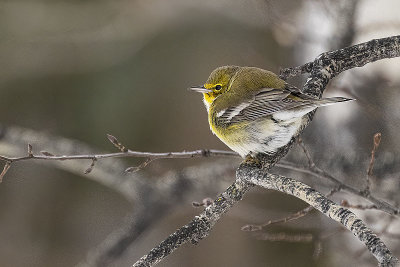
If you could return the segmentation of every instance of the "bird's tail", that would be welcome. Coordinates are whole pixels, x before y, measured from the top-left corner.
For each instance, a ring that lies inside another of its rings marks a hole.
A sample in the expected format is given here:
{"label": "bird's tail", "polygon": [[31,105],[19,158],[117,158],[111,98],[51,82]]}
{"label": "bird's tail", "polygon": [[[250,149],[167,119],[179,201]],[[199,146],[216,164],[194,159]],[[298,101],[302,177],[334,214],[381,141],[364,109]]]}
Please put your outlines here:
{"label": "bird's tail", "polygon": [[325,106],[341,102],[351,101],[355,100],[355,99],[340,97],[333,97],[331,98],[323,98],[318,101],[315,103],[317,107]]}
{"label": "bird's tail", "polygon": [[[325,106],[341,102],[351,101],[356,99],[345,98],[343,97],[331,97],[333,98],[313,99],[308,99],[302,103],[293,107],[288,110],[287,111],[283,117],[287,119],[288,118],[301,117],[319,107]],[[275,117],[277,116],[276,114]]]}

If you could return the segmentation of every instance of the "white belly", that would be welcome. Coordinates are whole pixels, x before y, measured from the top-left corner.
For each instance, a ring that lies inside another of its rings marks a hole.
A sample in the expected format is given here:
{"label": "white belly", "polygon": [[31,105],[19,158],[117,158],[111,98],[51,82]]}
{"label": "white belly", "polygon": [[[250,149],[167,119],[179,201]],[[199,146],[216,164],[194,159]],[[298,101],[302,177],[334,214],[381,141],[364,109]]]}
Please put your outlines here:
{"label": "white belly", "polygon": [[270,154],[276,152],[280,148],[288,144],[292,137],[297,134],[302,124],[302,118],[293,118],[293,119],[282,121],[276,123],[271,120],[260,121],[256,121],[248,125],[247,127],[251,127],[251,131],[246,131],[247,133],[251,132],[248,136],[240,138],[234,141],[235,138],[230,138],[232,142],[226,143],[230,148],[238,153],[243,157],[249,154],[266,153]]}

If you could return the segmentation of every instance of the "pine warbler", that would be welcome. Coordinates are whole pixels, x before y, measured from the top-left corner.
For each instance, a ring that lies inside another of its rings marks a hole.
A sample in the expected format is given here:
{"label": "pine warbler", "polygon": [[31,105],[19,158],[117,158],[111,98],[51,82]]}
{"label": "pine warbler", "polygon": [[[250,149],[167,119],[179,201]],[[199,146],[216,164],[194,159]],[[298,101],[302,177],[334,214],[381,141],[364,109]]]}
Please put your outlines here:
{"label": "pine warbler", "polygon": [[275,74],[269,71],[253,67],[224,66],[216,69],[212,72],[204,85],[190,88],[192,90],[203,94],[204,103],[207,109],[209,124],[212,132],[224,143],[243,157],[249,156],[253,157],[260,152],[270,154],[289,143],[292,137],[298,133],[306,123],[306,114],[319,107],[346,101],[354,99],[339,97],[317,99],[301,92],[281,79]]}

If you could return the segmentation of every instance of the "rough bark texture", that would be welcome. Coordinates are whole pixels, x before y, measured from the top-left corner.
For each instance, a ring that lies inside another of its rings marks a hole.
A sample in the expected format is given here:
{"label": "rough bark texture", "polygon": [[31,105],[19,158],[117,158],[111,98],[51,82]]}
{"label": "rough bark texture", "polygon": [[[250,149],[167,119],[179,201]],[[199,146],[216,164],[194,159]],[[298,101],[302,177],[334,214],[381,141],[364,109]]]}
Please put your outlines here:
{"label": "rough bark texture", "polygon": [[321,96],[322,93],[330,80],[342,72],[353,68],[360,67],[372,62],[383,59],[399,57],[400,53],[400,36],[395,36],[379,39],[374,39],[370,41],[334,51],[324,53],[317,57],[312,64],[312,69],[309,78],[303,87],[303,92],[317,96]]}
{"label": "rough bark texture", "polygon": [[177,230],[149,252],[132,266],[152,266],[157,263],[170,254],[181,245],[189,241],[196,243],[207,236],[216,222],[237,202],[241,200],[243,196],[252,186],[250,183],[244,182],[237,180],[223,193],[219,195],[215,201],[203,211],[200,215],[195,217],[191,222]]}
{"label": "rough bark texture", "polygon": [[340,223],[355,235],[359,240],[365,244],[368,249],[382,266],[395,266],[397,260],[383,242],[353,213],[349,210],[333,202],[309,186],[303,183],[290,178],[279,175],[271,174],[266,173],[259,169],[245,166],[245,168],[239,168],[237,172],[238,179],[247,180],[251,183],[268,189],[272,189],[292,195],[303,200],[330,218]]}

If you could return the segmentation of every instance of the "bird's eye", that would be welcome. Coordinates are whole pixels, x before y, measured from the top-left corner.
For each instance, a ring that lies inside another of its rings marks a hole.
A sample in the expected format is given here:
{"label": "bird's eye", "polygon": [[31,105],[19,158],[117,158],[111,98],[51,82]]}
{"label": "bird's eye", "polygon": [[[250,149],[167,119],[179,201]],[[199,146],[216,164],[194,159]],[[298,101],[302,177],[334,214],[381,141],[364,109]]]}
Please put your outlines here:
{"label": "bird's eye", "polygon": [[222,89],[222,85],[219,84],[215,86],[215,90],[221,90]]}

